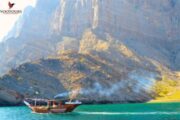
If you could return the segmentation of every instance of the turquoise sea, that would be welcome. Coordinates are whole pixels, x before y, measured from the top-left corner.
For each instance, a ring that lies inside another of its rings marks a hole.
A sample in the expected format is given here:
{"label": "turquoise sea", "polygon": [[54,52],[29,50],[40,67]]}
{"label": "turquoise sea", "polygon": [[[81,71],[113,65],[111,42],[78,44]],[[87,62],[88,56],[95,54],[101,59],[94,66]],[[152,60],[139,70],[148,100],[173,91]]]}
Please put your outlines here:
{"label": "turquoise sea", "polygon": [[159,103],[157,104],[116,104],[96,105],[83,105],[78,107],[75,111],[71,113],[61,114],[42,114],[32,113],[28,108],[24,106],[18,107],[0,107],[0,120],[180,120],[180,103]]}

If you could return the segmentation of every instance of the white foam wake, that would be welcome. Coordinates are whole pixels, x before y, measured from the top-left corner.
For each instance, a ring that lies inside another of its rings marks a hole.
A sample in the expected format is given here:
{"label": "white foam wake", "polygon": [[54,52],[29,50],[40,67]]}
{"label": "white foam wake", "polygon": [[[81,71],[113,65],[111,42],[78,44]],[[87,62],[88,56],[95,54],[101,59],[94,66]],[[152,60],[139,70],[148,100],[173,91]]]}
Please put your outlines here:
{"label": "white foam wake", "polygon": [[76,113],[83,114],[98,115],[175,115],[179,114],[180,116],[180,112],[78,112]]}

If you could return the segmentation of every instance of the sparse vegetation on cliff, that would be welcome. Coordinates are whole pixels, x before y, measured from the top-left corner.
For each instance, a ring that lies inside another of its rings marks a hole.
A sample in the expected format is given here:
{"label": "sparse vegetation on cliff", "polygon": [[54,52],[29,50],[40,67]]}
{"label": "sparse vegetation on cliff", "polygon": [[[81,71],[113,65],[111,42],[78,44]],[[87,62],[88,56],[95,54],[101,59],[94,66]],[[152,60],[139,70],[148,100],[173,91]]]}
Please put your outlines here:
{"label": "sparse vegetation on cliff", "polygon": [[153,102],[165,102],[180,101],[180,80],[179,82],[180,78],[179,77],[175,75],[172,77],[169,76],[171,75],[163,75],[161,80],[157,80],[154,85],[153,88],[155,92],[156,96],[154,100],[150,101]]}

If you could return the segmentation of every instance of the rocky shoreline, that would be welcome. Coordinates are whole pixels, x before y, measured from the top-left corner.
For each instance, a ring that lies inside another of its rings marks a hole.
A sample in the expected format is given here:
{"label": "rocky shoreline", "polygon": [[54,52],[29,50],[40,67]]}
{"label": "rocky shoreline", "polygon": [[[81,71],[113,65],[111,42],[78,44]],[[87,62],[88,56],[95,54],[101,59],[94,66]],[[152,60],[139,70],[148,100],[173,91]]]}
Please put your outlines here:
{"label": "rocky shoreline", "polygon": [[[147,103],[145,102],[131,101],[127,101],[121,102],[123,101],[119,102],[121,101],[113,101],[115,102],[109,101],[99,101],[101,102],[93,101],[82,101],[83,105],[89,105],[104,104],[130,104],[143,103]],[[9,103],[1,101],[0,102],[0,107],[4,107],[17,106],[25,106],[25,105],[22,100],[21,102],[20,102],[16,104]]]}

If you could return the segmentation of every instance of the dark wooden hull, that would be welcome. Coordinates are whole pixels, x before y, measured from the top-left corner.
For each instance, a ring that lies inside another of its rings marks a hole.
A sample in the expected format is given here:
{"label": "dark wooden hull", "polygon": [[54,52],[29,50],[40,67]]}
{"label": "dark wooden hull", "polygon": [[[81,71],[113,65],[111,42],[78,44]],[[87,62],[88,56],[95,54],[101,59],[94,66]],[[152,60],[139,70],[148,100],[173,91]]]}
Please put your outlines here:
{"label": "dark wooden hull", "polygon": [[34,106],[30,107],[33,112],[38,113],[49,113],[49,109],[44,107],[45,108],[41,107],[37,107],[39,106],[33,107]]}
{"label": "dark wooden hull", "polygon": [[44,106],[45,107],[41,106],[29,106],[32,111],[38,113],[64,113],[71,112],[79,105],[75,105],[71,104],[69,105],[65,105],[61,107],[56,107],[52,108],[54,107],[49,108]]}

